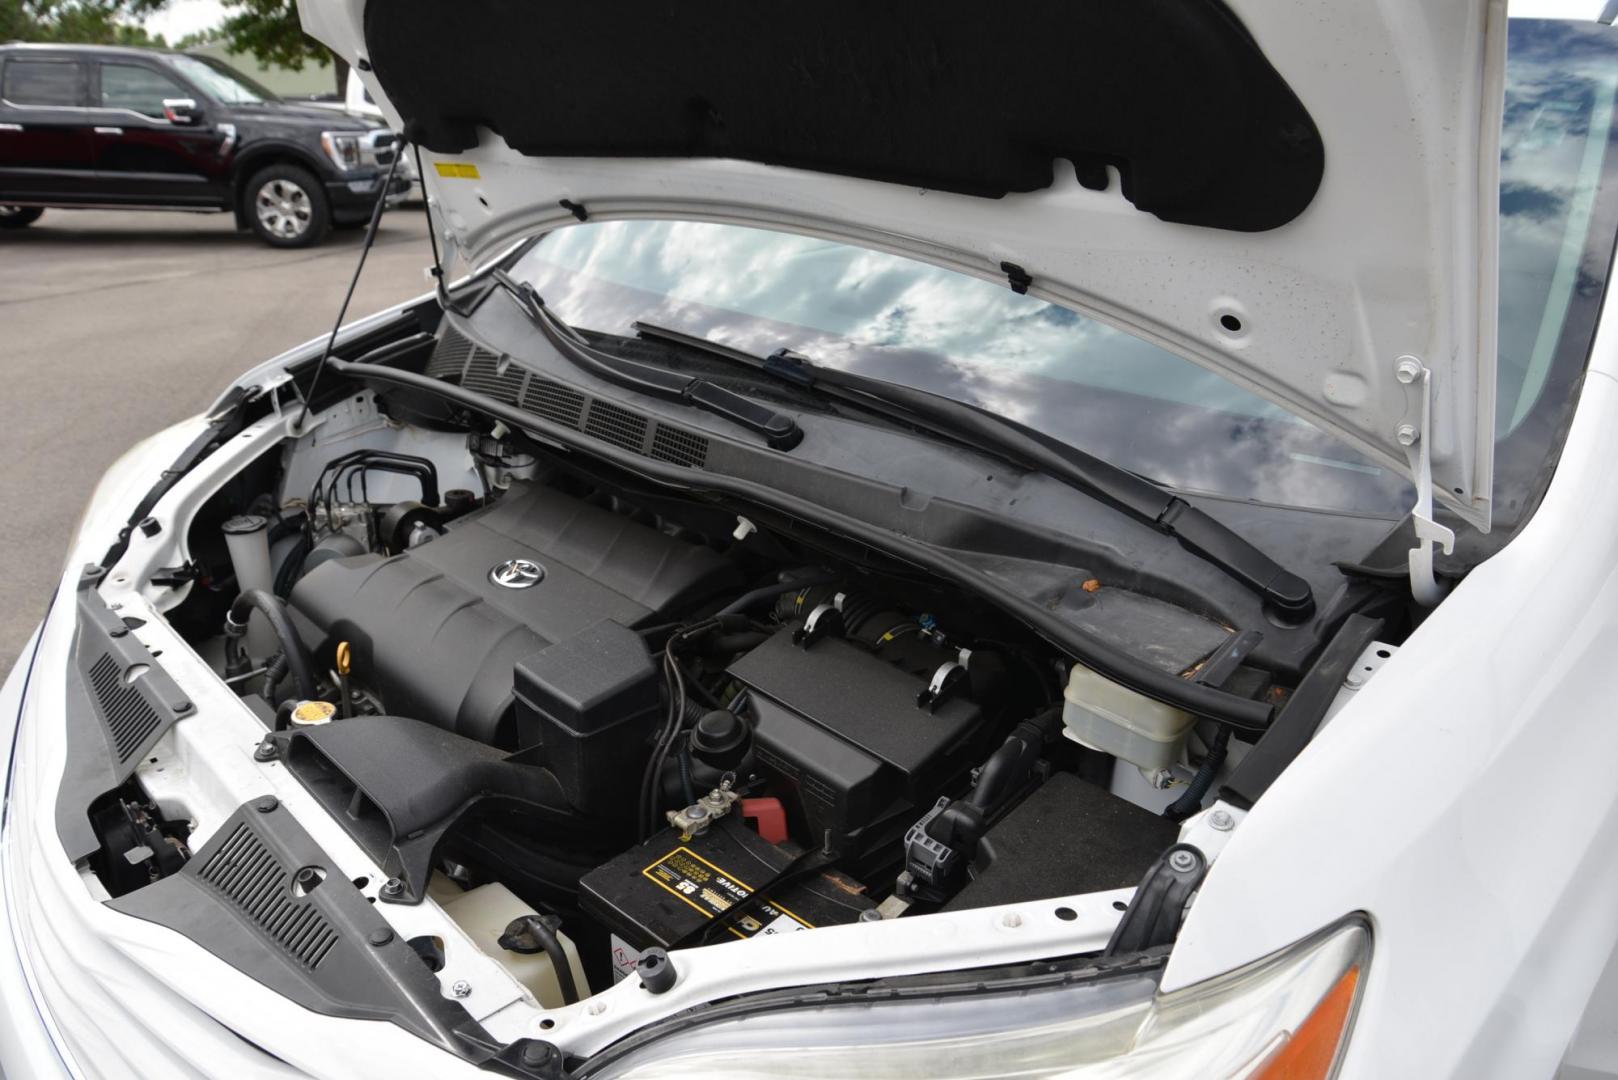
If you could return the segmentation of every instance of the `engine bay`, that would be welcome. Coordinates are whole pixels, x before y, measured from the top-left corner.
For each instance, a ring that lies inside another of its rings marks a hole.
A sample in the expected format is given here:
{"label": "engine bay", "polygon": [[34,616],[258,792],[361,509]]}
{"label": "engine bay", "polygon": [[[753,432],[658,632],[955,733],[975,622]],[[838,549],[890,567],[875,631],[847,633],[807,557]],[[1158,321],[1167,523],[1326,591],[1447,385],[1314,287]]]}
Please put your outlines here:
{"label": "engine bay", "polygon": [[[424,415],[419,399],[364,390],[327,408],[315,435],[286,440],[221,486],[188,524],[188,593],[165,617],[264,726],[255,760],[282,764],[384,873],[373,903],[438,906],[543,1009],[573,1005],[636,971],[647,982],[669,950],[835,926],[1135,887],[1162,868],[1186,821],[1206,810],[1264,732],[1163,705],[1092,670],[990,598],[899,557],[726,499],[664,487],[476,414]],[[1263,635],[1087,575],[1058,584],[1045,605],[1082,620],[1143,613],[1162,643],[1151,661],[1179,678],[1272,706],[1293,696],[1311,673],[1257,651]],[[131,895],[186,863],[188,827],[142,791],[139,774],[91,811],[101,851],[90,861],[111,897]],[[444,335],[426,366],[474,382],[471,367],[443,364]],[[445,962],[431,935],[411,942],[431,971]]]}
{"label": "engine bay", "polygon": [[[569,993],[548,973],[529,987],[555,986],[556,1005],[628,973],[645,952],[883,917],[878,910],[938,910],[974,879],[1006,874],[1009,856],[989,860],[997,821],[1050,777],[1111,763],[1109,757],[1061,736],[1065,666],[989,608],[924,581],[908,582],[830,560],[705,506],[636,500],[563,470],[505,466],[535,459],[512,444],[486,454],[487,490],[439,489],[436,464],[427,456],[357,451],[335,458],[310,495],[257,496],[196,543],[222,557],[209,576],[230,587],[198,590],[180,618],[199,617],[204,603],[227,633],[201,645],[267,726],[267,743],[389,873],[388,900],[455,904],[492,884],[509,911],[547,920],[581,959]],[[1040,873],[1054,893],[1132,886],[1178,831],[1173,822],[1090,785],[1107,802],[1126,857],[1045,865]],[[358,493],[403,486],[416,498],[365,502]],[[1052,846],[1066,827],[1060,813],[1043,818]]]}

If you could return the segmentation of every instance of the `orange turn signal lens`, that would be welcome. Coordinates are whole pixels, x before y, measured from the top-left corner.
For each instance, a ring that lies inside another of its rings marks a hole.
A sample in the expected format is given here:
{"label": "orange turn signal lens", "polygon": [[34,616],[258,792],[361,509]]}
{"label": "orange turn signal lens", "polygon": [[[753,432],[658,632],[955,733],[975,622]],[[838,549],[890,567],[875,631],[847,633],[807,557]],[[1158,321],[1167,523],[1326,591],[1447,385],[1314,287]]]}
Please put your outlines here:
{"label": "orange turn signal lens", "polygon": [[1250,1080],[1327,1080],[1336,1061],[1353,1007],[1360,971],[1358,964],[1346,970],[1309,1016],[1250,1076]]}

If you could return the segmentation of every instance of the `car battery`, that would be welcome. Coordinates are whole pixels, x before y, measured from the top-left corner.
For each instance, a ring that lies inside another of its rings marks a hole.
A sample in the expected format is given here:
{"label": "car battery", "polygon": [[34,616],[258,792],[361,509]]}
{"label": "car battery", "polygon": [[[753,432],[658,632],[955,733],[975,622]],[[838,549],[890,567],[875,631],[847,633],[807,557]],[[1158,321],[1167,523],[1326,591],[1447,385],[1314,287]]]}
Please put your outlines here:
{"label": "car battery", "polygon": [[765,894],[726,926],[713,942],[797,931],[857,921],[862,913],[875,907],[860,885],[829,869],[789,878],[779,886],[766,885],[791,866],[801,849],[765,841],[735,813],[722,817],[700,834],[690,836],[673,827],[582,876],[579,901],[585,913],[605,925],[613,933],[614,963],[621,975],[645,948],[697,944],[704,926],[751,896],[756,886],[764,885]]}

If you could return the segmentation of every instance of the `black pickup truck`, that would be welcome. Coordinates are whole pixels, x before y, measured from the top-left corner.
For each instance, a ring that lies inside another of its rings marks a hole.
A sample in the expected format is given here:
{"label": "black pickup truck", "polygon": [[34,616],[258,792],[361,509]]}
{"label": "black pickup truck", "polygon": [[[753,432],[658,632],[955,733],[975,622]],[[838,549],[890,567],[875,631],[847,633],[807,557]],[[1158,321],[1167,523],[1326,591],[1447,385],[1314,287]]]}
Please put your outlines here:
{"label": "black pickup truck", "polygon": [[[39,218],[46,208],[172,209],[234,213],[239,228],[250,229],[273,247],[301,247],[318,243],[333,225],[359,223],[369,216],[399,145],[396,134],[376,122],[286,102],[229,66],[209,58],[158,50],[114,46],[0,45],[0,229],[23,228]],[[396,177],[389,198],[407,193],[410,181]]]}

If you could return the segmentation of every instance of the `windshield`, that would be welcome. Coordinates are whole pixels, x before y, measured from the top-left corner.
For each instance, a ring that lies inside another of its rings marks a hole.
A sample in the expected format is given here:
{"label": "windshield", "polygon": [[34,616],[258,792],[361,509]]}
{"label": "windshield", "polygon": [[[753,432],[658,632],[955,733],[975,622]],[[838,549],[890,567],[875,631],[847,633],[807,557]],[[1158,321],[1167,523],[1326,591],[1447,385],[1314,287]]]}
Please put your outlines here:
{"label": "windshield", "polygon": [[174,53],[167,58],[173,67],[216,100],[226,104],[255,104],[278,101],[277,95],[226,64],[213,58]]}
{"label": "windshield", "polygon": [[[1400,517],[1414,498],[1403,478],[1299,418],[1183,358],[1068,310],[985,281],[899,256],[813,238],[712,223],[637,220],[575,225],[543,237],[515,268],[564,319],[581,328],[627,335],[638,320],[698,335],[760,355],[786,346],[829,364],[982,406],[1161,483],[1185,491],[1275,504]],[[1571,404],[1612,253],[1614,184],[1603,184],[1618,69],[1610,30],[1592,24],[1512,22],[1502,161],[1499,413],[1497,417],[1496,524],[1508,527],[1531,505],[1533,485],[1543,480]]]}

